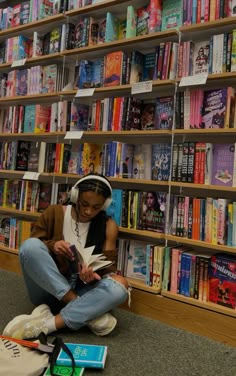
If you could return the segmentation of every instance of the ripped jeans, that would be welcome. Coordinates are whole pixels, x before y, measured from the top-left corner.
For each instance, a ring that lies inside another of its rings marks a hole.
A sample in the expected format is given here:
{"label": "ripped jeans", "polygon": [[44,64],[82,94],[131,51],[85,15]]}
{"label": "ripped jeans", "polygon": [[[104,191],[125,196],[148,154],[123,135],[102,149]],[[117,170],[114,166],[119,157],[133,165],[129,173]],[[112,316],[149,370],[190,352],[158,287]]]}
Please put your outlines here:
{"label": "ripped jeans", "polygon": [[[73,286],[73,282],[68,280],[60,273],[56,264],[50,255],[47,246],[40,240],[36,238],[29,238],[24,242],[20,248],[20,252],[19,256],[25,282],[30,299],[34,305],[47,304],[51,309],[54,314],[60,313],[64,321],[66,326],[73,330],[77,330],[83,326],[89,321],[100,316],[118,306],[127,300],[129,292],[124,286],[116,281],[111,277],[107,276],[96,282],[91,284],[79,286]],[[65,305],[62,304],[61,300],[64,296],[72,287],[79,296]]]}

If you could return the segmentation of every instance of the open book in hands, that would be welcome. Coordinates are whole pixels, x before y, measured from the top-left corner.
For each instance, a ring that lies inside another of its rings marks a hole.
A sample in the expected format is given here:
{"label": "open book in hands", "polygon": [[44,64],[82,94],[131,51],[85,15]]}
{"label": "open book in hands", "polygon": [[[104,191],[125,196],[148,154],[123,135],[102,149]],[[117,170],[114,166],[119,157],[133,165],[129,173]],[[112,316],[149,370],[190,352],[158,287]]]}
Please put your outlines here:
{"label": "open book in hands", "polygon": [[78,272],[78,264],[84,265],[84,263],[88,267],[90,267],[95,271],[106,267],[112,265],[112,261],[106,260],[106,256],[103,254],[92,254],[95,247],[95,246],[84,248],[79,245],[75,246],[74,244],[69,246],[71,247],[70,248],[73,253],[75,259],[74,262],[75,268],[77,265],[77,269],[76,272]]}

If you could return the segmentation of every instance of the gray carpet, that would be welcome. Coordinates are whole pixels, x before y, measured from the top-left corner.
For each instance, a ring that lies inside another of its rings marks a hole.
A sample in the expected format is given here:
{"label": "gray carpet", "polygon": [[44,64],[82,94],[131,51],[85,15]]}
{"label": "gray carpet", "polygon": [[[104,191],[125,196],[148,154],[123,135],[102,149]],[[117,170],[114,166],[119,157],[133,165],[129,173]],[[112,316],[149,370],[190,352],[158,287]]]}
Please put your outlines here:
{"label": "gray carpet", "polygon": [[[77,332],[71,332],[68,330],[61,331],[60,334],[65,341],[95,344],[104,344],[108,346],[108,354],[105,369],[100,371],[86,369],[85,375],[98,376],[96,375],[113,376],[142,376],[140,375],[157,376],[236,376],[236,348],[230,347],[213,341],[201,336],[193,335],[187,332],[163,324],[155,320],[149,319],[118,309],[113,312],[118,320],[118,325],[112,334],[106,337],[95,337],[86,327]],[[31,312],[32,306],[29,302],[26,294],[22,277],[10,272],[0,270],[0,290],[1,302],[0,325],[0,333],[11,319],[17,315]]]}

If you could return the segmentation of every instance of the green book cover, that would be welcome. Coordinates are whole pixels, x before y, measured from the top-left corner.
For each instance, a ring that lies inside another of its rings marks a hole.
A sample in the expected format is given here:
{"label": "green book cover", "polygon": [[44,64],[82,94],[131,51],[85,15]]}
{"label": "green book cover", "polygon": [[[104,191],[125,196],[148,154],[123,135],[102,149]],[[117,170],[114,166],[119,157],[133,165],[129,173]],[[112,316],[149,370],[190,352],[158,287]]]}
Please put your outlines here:
{"label": "green book cover", "polygon": [[[65,366],[61,366],[55,365],[53,369],[53,372],[59,376],[59,375],[63,375],[63,376],[67,375],[71,375],[72,373],[72,367]],[[84,372],[84,368],[76,367],[75,368],[73,375],[74,376],[82,376]],[[51,374],[50,369],[50,365],[46,370],[43,376],[50,376]]]}
{"label": "green book cover", "polygon": [[166,0],[163,2],[162,17],[162,24],[161,29],[162,31],[166,30],[179,28],[182,24],[182,0]]}

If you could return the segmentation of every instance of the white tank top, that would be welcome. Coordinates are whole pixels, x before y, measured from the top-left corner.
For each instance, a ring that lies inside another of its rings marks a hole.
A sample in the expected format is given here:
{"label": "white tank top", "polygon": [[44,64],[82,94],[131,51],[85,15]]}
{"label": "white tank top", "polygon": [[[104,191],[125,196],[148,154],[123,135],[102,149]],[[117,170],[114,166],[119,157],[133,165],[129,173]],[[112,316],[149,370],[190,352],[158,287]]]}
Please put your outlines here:
{"label": "white tank top", "polygon": [[76,230],[76,222],[72,217],[71,215],[72,205],[68,205],[66,208],[64,215],[63,230],[63,234],[65,241],[75,245],[79,244],[83,247],[85,247],[85,245],[89,228],[91,222],[81,223],[78,224],[79,236],[77,234],[75,228]]}

